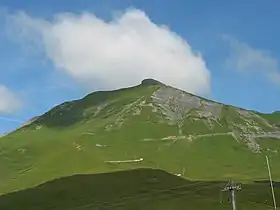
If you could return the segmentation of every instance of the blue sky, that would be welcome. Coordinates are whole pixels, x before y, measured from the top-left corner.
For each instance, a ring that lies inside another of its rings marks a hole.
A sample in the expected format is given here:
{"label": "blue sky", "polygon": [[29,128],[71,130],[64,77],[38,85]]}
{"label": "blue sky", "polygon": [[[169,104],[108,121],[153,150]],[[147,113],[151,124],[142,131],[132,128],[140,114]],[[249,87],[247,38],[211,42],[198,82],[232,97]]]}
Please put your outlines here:
{"label": "blue sky", "polygon": [[[280,53],[280,30],[277,26],[280,15],[278,11],[280,6],[279,1],[271,1],[249,0],[245,2],[240,0],[234,1],[221,0],[211,1],[198,1],[179,0],[171,1],[149,0],[91,0],[69,1],[1,0],[0,5],[0,63],[1,67],[0,86],[0,134],[12,130],[28,119],[36,115],[40,115],[55,105],[67,100],[79,98],[94,90],[115,88],[135,84],[147,75],[152,75],[184,89],[221,102],[264,112],[271,112],[280,109],[280,69],[279,65]],[[116,18],[112,21],[112,15],[123,14],[123,18]],[[160,69],[152,73],[148,65]],[[130,59],[131,47],[137,47],[137,52],[133,52]],[[128,41],[121,41],[113,37],[125,37]],[[176,52],[175,56],[168,53],[171,48]],[[83,50],[87,44],[92,48]],[[160,28],[167,25],[168,29]],[[67,27],[62,23],[69,23]],[[149,51],[153,53],[148,57]],[[96,20],[106,21],[101,23]],[[136,31],[137,35],[131,35]]]}

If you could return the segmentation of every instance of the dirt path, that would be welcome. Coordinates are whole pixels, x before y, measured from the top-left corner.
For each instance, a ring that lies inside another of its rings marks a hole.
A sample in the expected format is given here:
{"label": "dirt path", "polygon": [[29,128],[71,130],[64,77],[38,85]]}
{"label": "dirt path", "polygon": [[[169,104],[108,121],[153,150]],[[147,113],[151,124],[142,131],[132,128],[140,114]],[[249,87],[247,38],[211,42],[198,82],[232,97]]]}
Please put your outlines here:
{"label": "dirt path", "polygon": [[141,159],[127,160],[119,160],[109,161],[105,161],[103,162],[110,163],[127,163],[136,162],[140,162],[144,160],[143,158],[139,158]]}
{"label": "dirt path", "polygon": [[[239,142],[239,138],[238,138],[236,133],[234,132],[227,132],[223,133],[216,133],[200,134],[196,135],[180,136],[169,136],[158,139],[149,138],[141,140],[141,141],[145,142],[158,141],[172,141],[183,140],[187,140],[185,139],[191,140],[199,138],[207,137],[220,136],[230,135]],[[243,134],[244,137],[251,138],[275,138],[280,139],[280,132],[270,132],[272,133],[256,134]]]}

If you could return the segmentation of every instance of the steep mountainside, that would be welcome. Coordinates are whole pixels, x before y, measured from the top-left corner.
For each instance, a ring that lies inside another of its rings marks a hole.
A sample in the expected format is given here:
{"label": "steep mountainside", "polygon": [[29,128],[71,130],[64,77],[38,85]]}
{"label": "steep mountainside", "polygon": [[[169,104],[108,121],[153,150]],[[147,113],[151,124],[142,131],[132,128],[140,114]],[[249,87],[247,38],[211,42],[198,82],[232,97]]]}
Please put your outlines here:
{"label": "steep mountainside", "polygon": [[273,178],[280,180],[280,169],[275,167],[280,159],[280,113],[264,114],[214,102],[165,85],[153,80],[144,80],[141,85],[135,87],[112,91],[96,92],[88,95],[83,99],[64,103],[56,107],[10,134],[0,138],[0,194],[37,185],[48,180],[79,173],[98,173],[145,167],[162,169],[174,174],[180,175],[190,179],[225,180],[231,178],[245,180],[267,179],[267,173],[264,155],[270,156]]}

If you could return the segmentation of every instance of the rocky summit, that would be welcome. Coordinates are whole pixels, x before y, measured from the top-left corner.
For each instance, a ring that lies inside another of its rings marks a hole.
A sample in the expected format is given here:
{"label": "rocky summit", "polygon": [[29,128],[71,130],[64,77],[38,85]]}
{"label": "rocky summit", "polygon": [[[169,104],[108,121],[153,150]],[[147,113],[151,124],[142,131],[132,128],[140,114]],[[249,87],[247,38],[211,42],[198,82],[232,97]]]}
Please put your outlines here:
{"label": "rocky summit", "polygon": [[34,118],[15,131],[0,138],[0,194],[6,193],[35,186],[47,181],[76,174],[91,174],[141,168],[151,168],[164,170],[170,173],[190,179],[225,180],[233,178],[239,180],[254,180],[267,179],[265,156],[270,156],[273,178],[280,180],[280,169],[275,167],[280,160],[280,112],[265,114],[215,102],[163,84],[155,80],[147,79],[137,86],[118,90],[94,92],[79,100],[67,102],[53,108],[41,116]]}

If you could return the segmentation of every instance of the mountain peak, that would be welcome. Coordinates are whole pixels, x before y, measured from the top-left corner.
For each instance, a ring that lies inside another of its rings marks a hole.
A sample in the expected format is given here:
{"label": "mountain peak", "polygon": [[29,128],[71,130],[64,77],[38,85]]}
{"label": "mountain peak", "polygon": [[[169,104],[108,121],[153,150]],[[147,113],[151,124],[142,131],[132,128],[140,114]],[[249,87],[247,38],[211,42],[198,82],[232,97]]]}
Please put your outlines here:
{"label": "mountain peak", "polygon": [[144,79],[141,83],[141,85],[148,85],[146,86],[155,85],[162,85],[164,84],[156,80],[149,78],[148,79]]}
{"label": "mountain peak", "polygon": [[[38,118],[31,119],[28,124],[12,133],[1,137],[0,147],[5,149],[0,158],[1,170],[4,162],[4,173],[0,173],[0,179],[5,181],[0,182],[0,194],[31,187],[54,178],[60,178],[62,174],[68,175],[89,173],[99,173],[136,168],[158,168],[181,176],[181,169],[192,168],[182,175],[194,179],[215,179],[219,180],[227,178],[238,179],[247,178],[252,180],[263,179],[263,159],[264,155],[270,155],[275,164],[280,158],[280,142],[273,139],[280,139],[280,114],[262,114],[208,100],[188,93],[155,80],[147,78],[138,86],[111,91],[101,91],[92,93],[81,99],[64,103],[56,106]],[[66,160],[75,161],[73,167],[62,167]],[[27,173],[21,177],[22,170],[31,170],[36,170],[36,173]],[[254,170],[247,172],[241,169],[253,167],[254,165]],[[20,177],[20,182],[14,182],[13,177]],[[51,168],[50,173],[45,173],[44,168]],[[15,166],[15,162],[21,163],[21,167]],[[239,161],[246,157],[248,161]],[[276,177],[280,179],[280,171]],[[42,179],[39,174],[43,174]],[[32,164],[32,168],[28,167]]]}

